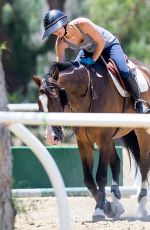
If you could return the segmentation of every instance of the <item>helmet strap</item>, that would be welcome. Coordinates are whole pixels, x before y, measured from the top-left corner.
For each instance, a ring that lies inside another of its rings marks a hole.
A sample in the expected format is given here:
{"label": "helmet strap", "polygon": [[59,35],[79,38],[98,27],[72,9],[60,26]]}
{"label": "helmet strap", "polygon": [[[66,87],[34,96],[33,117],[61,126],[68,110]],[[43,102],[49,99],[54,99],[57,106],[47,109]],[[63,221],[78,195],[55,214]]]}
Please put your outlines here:
{"label": "helmet strap", "polygon": [[63,37],[67,35],[67,25],[68,24],[64,25],[65,32],[63,36]]}

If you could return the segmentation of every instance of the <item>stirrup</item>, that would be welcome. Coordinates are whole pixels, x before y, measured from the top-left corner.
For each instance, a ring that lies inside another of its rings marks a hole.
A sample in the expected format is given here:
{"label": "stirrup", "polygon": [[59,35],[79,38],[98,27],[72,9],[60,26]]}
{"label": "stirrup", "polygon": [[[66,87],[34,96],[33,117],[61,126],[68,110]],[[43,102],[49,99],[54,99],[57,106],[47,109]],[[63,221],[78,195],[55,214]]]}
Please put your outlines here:
{"label": "stirrup", "polygon": [[138,99],[136,100],[135,101],[134,106],[137,113],[146,113],[144,114],[149,113],[150,113],[150,106],[148,102],[142,99]]}

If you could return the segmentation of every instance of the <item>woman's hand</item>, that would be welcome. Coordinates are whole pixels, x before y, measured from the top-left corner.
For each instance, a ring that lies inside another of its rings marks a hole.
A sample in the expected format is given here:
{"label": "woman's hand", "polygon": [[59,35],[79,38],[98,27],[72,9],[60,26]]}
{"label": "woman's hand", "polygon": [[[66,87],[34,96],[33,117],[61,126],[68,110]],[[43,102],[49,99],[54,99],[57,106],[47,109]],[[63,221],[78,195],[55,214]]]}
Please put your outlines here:
{"label": "woman's hand", "polygon": [[81,57],[80,63],[90,65],[94,65],[95,63],[95,61],[90,57],[84,58],[86,57]]}

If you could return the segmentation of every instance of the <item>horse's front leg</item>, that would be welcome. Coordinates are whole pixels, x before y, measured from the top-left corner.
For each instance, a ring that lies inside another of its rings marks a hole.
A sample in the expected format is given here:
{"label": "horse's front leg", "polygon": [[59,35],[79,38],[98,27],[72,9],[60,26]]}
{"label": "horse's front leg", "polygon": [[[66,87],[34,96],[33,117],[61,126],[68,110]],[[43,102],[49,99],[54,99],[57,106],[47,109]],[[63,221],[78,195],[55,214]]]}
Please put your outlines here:
{"label": "horse's front leg", "polygon": [[117,208],[117,211],[115,216],[113,217],[117,218],[121,216],[120,215],[124,213],[124,209],[122,205],[119,201],[121,198],[121,194],[119,188],[119,183],[120,167],[120,159],[115,148],[115,146],[112,142],[112,150],[109,163],[112,173],[112,184],[111,189],[112,203],[111,205],[113,209]]}
{"label": "horse's front leg", "polygon": [[[120,165],[120,161],[118,156],[113,142],[112,141],[106,142],[104,142],[101,144],[99,160],[97,172],[96,176],[96,180],[98,185],[100,194],[101,194],[101,198],[97,204],[96,207],[97,213],[99,209],[103,209],[105,214],[109,217],[111,217],[111,218],[119,215],[119,212],[121,215],[124,211],[123,207],[122,206],[119,202],[119,200],[121,197],[121,195],[119,189],[119,181]],[[110,165],[112,172],[113,177],[113,181],[111,189],[112,193],[113,201],[112,203],[107,201],[105,197],[105,187],[107,183],[107,173],[108,163],[110,163]]]}
{"label": "horse's front leg", "polygon": [[108,160],[108,156],[104,157],[103,153],[105,153],[104,149],[102,149],[100,154],[99,159],[98,167],[96,175],[96,181],[99,188],[99,198],[95,207],[95,212],[93,214],[93,221],[99,221],[105,218],[105,212],[107,212],[106,210],[109,204],[107,203],[105,191],[105,187],[107,183],[107,176]]}
{"label": "horse's front leg", "polygon": [[98,166],[96,176],[96,181],[99,188],[99,199],[96,205],[94,214],[93,215],[93,220],[96,221],[100,220],[101,215],[105,216],[105,213],[107,216],[110,215],[111,209],[110,203],[106,200],[105,187],[107,183],[107,172],[109,160],[109,147],[106,143],[106,145],[100,144],[100,150]]}
{"label": "horse's front leg", "polygon": [[77,139],[78,146],[80,154],[80,156],[82,164],[84,177],[84,182],[87,187],[90,191],[96,201],[96,203],[99,199],[99,192],[98,190],[92,174],[93,168],[93,150],[91,146],[87,142]]}

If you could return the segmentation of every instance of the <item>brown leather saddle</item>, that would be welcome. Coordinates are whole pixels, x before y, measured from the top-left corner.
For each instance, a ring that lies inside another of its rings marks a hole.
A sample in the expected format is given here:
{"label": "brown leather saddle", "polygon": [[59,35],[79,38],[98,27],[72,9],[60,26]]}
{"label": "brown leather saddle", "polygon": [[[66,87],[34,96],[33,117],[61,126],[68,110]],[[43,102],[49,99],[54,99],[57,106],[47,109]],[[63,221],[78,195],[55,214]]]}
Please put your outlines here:
{"label": "brown leather saddle", "polygon": [[[109,59],[108,63],[104,63],[107,65],[107,69],[115,76],[120,83],[123,88],[126,89],[126,88],[123,81],[121,76],[115,63],[112,59]],[[128,60],[129,60],[127,56],[125,55],[126,62],[128,65]],[[130,68],[131,72],[134,71],[134,70]]]}

